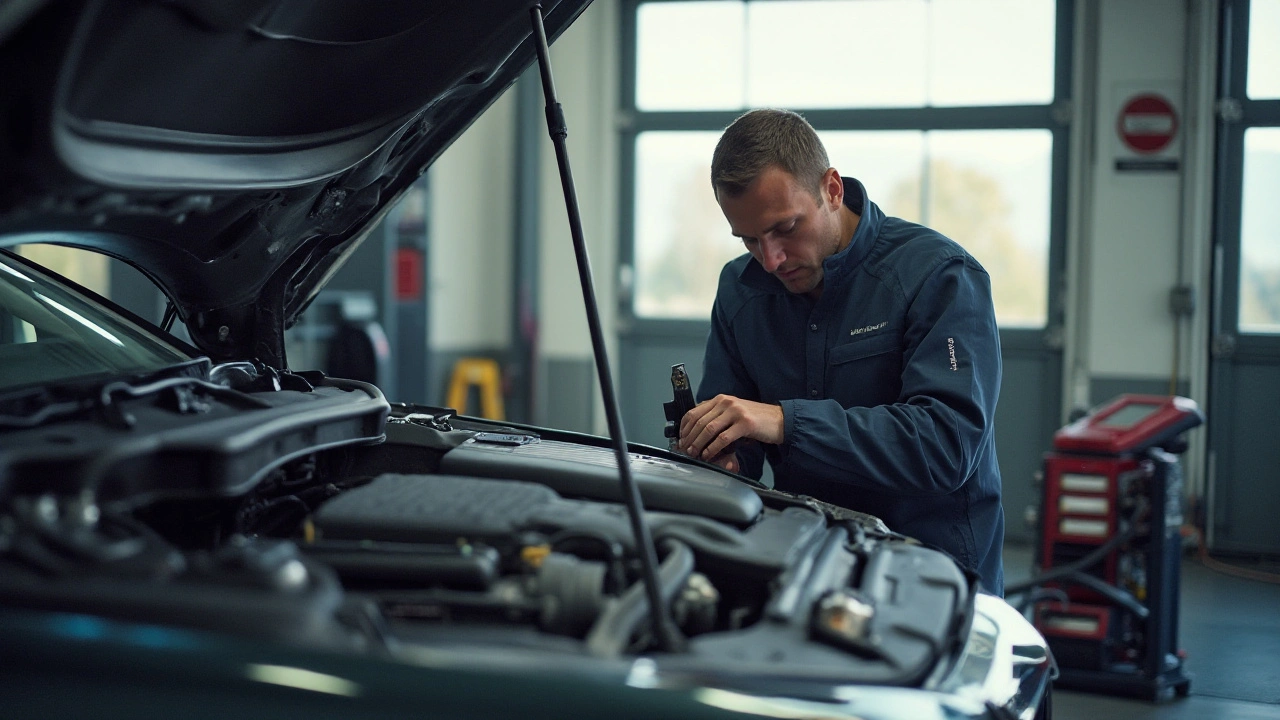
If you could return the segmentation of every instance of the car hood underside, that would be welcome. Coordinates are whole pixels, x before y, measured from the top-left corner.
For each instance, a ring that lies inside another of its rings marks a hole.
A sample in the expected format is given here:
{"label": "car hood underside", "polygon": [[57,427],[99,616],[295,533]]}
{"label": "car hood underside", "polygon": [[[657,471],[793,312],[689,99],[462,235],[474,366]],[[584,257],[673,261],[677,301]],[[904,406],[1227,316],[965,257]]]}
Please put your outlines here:
{"label": "car hood underside", "polygon": [[[526,0],[405,0],[368,3],[361,0],[99,0],[90,2],[12,3],[0,10],[0,247],[29,242],[52,242],[94,249],[132,264],[154,280],[175,304],[196,345],[215,360],[258,358],[277,367],[283,358],[282,334],[396,198],[536,59]],[[583,11],[587,0],[543,0],[547,36],[554,39]]]}

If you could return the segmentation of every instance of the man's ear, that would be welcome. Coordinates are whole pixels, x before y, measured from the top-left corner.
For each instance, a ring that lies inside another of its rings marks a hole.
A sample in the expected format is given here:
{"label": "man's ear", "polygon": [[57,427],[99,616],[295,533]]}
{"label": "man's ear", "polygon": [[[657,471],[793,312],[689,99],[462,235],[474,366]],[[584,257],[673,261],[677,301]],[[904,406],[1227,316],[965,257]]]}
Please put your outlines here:
{"label": "man's ear", "polygon": [[830,167],[825,173],[821,181],[823,198],[827,205],[828,209],[837,210],[843,203],[844,187],[842,177],[834,167]]}

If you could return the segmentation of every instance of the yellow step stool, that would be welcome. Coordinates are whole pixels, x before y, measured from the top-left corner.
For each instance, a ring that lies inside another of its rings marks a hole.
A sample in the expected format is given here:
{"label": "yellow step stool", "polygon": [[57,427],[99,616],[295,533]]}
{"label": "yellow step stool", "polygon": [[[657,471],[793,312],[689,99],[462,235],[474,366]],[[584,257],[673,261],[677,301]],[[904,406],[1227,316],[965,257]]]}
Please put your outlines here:
{"label": "yellow step stool", "polygon": [[505,420],[501,390],[501,377],[498,363],[491,358],[467,357],[458,360],[454,365],[446,404],[461,414],[467,414],[466,405],[470,389],[473,385],[479,389],[481,405],[481,417],[496,420]]}

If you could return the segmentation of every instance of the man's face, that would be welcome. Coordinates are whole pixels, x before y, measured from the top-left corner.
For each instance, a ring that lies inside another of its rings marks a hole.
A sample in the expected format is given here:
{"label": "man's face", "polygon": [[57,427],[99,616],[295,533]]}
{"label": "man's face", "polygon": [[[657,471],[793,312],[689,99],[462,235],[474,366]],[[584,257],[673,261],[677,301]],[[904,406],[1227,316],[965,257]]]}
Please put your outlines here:
{"label": "man's face", "polygon": [[842,180],[834,169],[829,169],[821,184],[819,197],[815,198],[810,189],[802,187],[793,176],[775,165],[764,170],[738,197],[718,191],[717,200],[735,236],[740,237],[748,250],[764,269],[778,278],[791,293],[816,295],[821,289],[823,278],[823,260],[841,249],[850,238],[842,237],[840,214],[843,198]]}

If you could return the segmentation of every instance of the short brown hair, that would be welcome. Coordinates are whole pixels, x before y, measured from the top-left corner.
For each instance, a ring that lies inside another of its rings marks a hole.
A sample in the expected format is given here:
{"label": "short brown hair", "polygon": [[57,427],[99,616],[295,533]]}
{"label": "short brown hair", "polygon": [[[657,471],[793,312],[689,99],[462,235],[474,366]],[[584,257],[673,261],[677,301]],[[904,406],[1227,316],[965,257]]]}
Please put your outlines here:
{"label": "short brown hair", "polygon": [[776,109],[751,110],[740,116],[725,130],[717,144],[712,158],[711,179],[714,192],[724,191],[731,196],[739,196],[760,173],[770,166],[776,165],[794,177],[800,184],[818,197],[822,179],[830,165],[826,151],[813,127],[800,115],[792,111]]}

